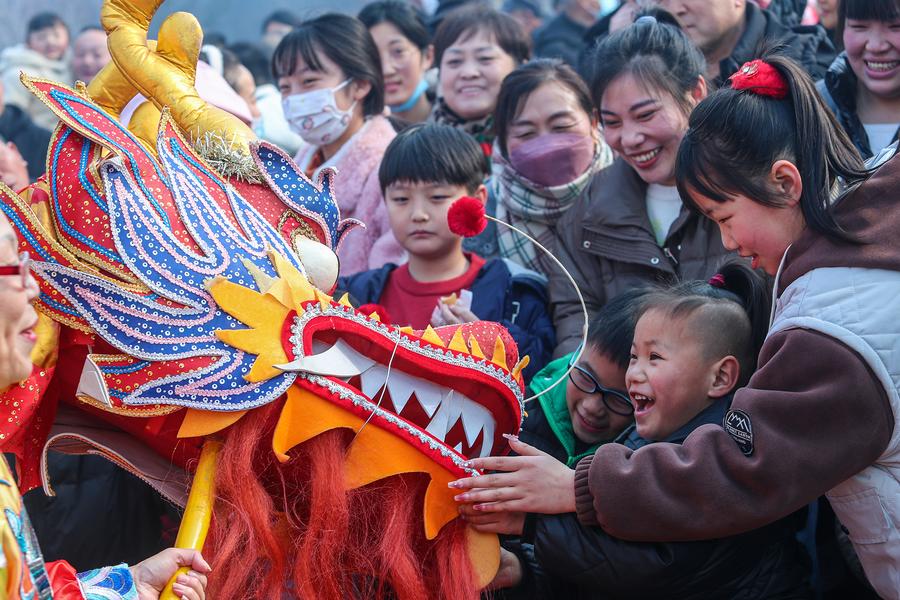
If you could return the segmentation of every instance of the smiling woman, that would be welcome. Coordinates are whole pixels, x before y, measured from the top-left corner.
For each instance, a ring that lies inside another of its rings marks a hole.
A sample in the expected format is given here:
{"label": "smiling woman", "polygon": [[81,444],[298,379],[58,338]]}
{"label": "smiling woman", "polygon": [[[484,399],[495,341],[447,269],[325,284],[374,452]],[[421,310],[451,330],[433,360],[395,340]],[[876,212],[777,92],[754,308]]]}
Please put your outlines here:
{"label": "smiling woman", "polygon": [[844,0],[839,6],[838,31],[842,34],[845,51],[835,59],[823,80],[818,82],[817,88],[863,157],[867,159],[897,139],[898,126],[900,122],[900,7],[895,0]]}
{"label": "smiling woman", "polygon": [[433,65],[433,52],[424,14],[411,4],[397,0],[384,0],[367,5],[360,13],[358,18],[367,26],[380,52],[385,84],[385,100],[393,115],[412,123],[424,121],[431,112],[432,105],[426,93],[429,87],[424,75]]}
{"label": "smiling woman", "polygon": [[[490,183],[491,192],[497,201],[497,218],[520,228],[545,246],[552,247],[557,243],[552,225],[574,204],[593,176],[612,162],[612,152],[600,134],[597,117],[586,85],[570,67],[558,60],[541,59],[522,65],[505,78],[500,91],[495,112],[496,138],[494,154],[495,174]],[[542,251],[504,227],[498,235],[500,255],[546,275],[556,268]]]}
{"label": "smiling woman", "polygon": [[493,140],[492,116],[503,79],[518,65],[527,60],[529,55],[529,43],[518,24],[512,17],[481,5],[473,5],[454,10],[443,20],[434,37],[435,59],[439,67],[439,97],[430,120],[463,128],[481,143],[486,155],[490,155],[490,145]]}
{"label": "smiling woman", "polygon": [[[592,61],[596,65],[590,91],[599,110],[605,139],[620,158],[593,178],[576,203],[556,225],[558,258],[573,272],[592,313],[621,292],[639,285],[684,279],[708,279],[729,252],[723,247],[717,227],[683,206],[675,185],[675,159],[693,107],[706,96],[705,63],[702,55],[668,13],[657,9],[638,19],[634,24],[607,37],[598,47]],[[580,336],[582,318],[580,303],[564,277],[551,270],[551,303],[558,341],[557,356],[573,350]]]}

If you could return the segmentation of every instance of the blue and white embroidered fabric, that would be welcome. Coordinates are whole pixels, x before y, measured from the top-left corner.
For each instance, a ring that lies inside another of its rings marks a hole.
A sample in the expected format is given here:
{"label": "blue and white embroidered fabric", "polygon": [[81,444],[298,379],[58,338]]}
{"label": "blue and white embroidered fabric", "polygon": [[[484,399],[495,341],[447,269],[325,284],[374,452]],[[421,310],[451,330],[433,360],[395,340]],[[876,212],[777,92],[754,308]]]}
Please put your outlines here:
{"label": "blue and white embroidered fabric", "polygon": [[[304,274],[304,267],[288,243],[266,219],[232,187],[215,174],[204,169],[205,183],[192,168],[204,168],[193,152],[178,136],[168,134],[164,117],[157,146],[160,173],[181,218],[200,251],[186,248],[175,234],[126,153],[104,162],[101,168],[113,241],[125,267],[154,293],[149,295],[134,294],[106,279],[50,262],[35,262],[35,272],[61,294],[105,341],[124,353],[145,362],[138,367],[148,371],[147,383],[134,390],[107,390],[126,406],[165,404],[217,411],[239,411],[263,405],[280,396],[293,382],[297,374],[287,373],[262,382],[250,383],[245,379],[256,357],[242,352],[216,338],[216,330],[242,329],[245,325],[218,307],[205,285],[217,276],[254,290],[256,285],[251,268],[275,276],[268,252],[278,253]],[[324,212],[319,220],[338,238],[343,223],[328,190],[315,196],[315,209]],[[210,357],[215,361],[207,368],[159,376],[158,361],[173,361],[195,357]],[[229,219],[207,189],[211,179],[224,192],[235,221]],[[96,141],[118,152],[126,152],[114,139],[95,128]],[[109,128],[122,129],[98,109],[96,116],[110,121]],[[93,108],[89,102],[78,98],[83,110]],[[280,172],[282,164],[262,161]],[[289,197],[304,201],[294,189]],[[71,102],[75,99],[59,97],[59,102]]]}
{"label": "blue and white embroidered fabric", "polygon": [[355,219],[340,220],[340,212],[332,194],[335,171],[330,168],[323,169],[318,178],[317,185],[309,180],[288,155],[281,149],[266,142],[251,144],[251,153],[269,187],[273,190],[282,202],[296,212],[319,224],[326,237],[326,245],[336,252],[344,235],[355,227],[364,226],[361,222]]}
{"label": "blue and white embroidered fabric", "polygon": [[128,565],[120,564],[120,565],[96,569],[77,574],[77,578],[83,594],[86,600],[138,600],[138,595]]}

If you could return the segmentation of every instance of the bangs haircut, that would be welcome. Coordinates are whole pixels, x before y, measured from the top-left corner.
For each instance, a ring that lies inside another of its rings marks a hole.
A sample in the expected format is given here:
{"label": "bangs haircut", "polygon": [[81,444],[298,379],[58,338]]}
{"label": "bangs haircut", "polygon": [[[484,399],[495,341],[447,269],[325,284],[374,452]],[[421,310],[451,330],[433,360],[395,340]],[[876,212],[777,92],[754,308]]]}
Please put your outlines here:
{"label": "bangs haircut", "polygon": [[363,112],[366,117],[382,113],[384,109],[384,86],[380,55],[374,41],[365,25],[354,17],[336,13],[329,13],[309,21],[305,21],[282,39],[272,57],[272,72],[276,80],[295,73],[301,61],[311,70],[322,72],[323,67],[319,57],[320,51],[341,69],[347,79],[370,82],[372,88],[363,101]]}
{"label": "bangs haircut", "polygon": [[623,292],[601,307],[590,321],[587,342],[588,346],[603,355],[621,369],[627,369],[630,361],[630,349],[632,345],[637,318],[641,311],[644,299],[654,292],[653,288],[645,287],[638,287]]}
{"label": "bangs haircut", "polygon": [[515,69],[503,80],[498,96],[494,116],[494,125],[501,154],[508,159],[507,140],[510,125],[518,116],[531,94],[544,83],[551,82],[573,93],[580,108],[587,114],[589,119],[593,119],[594,109],[588,88],[579,75],[569,66],[557,59],[537,59]]}
{"label": "bangs haircut", "polygon": [[839,19],[839,23],[843,23],[846,19],[869,20],[885,22],[889,22],[897,20],[900,16],[900,7],[897,0],[840,0],[838,13]]}
{"label": "bangs haircut", "polygon": [[824,235],[847,241],[855,241],[835,220],[830,210],[832,204],[831,193],[836,178],[841,177],[852,187],[868,175],[861,156],[818,93],[811,79],[801,67],[774,49],[763,54],[763,60],[777,69],[788,83],[789,91],[786,98],[779,100],[763,96],[748,90],[720,89],[701,102],[690,115],[688,129],[679,147],[675,174],[680,195],[687,206],[703,214],[691,195],[697,193],[721,204],[740,194],[762,205],[777,208],[785,207],[786,197],[772,189],[768,182],[772,165],[779,160],[791,161],[797,168],[803,183],[799,204],[808,227]]}
{"label": "bangs haircut", "polygon": [[433,40],[435,56],[435,64],[439,67],[444,53],[448,48],[458,42],[464,42],[481,32],[485,33],[508,55],[513,58],[516,65],[524,63],[530,57],[530,42],[517,21],[513,17],[482,4],[469,4],[453,10],[444,18],[435,33]]}
{"label": "bangs haircut", "polygon": [[612,82],[624,74],[629,74],[648,90],[658,90],[672,97],[686,115],[692,108],[686,97],[697,85],[706,68],[706,63],[702,54],[680,28],[672,15],[662,9],[654,8],[642,12],[639,17],[652,17],[652,19],[641,20],[602,39],[590,55],[591,89],[594,105],[600,108],[603,94]]}
{"label": "bangs haircut", "polygon": [[382,193],[395,182],[423,183],[435,183],[464,186],[468,194],[474,194],[488,174],[488,166],[481,148],[470,135],[455,127],[433,123],[422,123],[403,129],[388,145],[379,168],[379,180]]}
{"label": "bangs haircut", "polygon": [[58,26],[64,28],[69,34],[69,28],[65,21],[60,16],[53,12],[45,11],[34,15],[28,22],[26,28],[26,36],[45,29],[53,28]]}
{"label": "bangs haircut", "polygon": [[426,50],[430,43],[430,36],[424,13],[418,8],[407,2],[399,0],[380,0],[367,5],[361,10],[358,16],[359,20],[369,29],[381,23],[387,23],[392,25],[408,40],[421,51]]}

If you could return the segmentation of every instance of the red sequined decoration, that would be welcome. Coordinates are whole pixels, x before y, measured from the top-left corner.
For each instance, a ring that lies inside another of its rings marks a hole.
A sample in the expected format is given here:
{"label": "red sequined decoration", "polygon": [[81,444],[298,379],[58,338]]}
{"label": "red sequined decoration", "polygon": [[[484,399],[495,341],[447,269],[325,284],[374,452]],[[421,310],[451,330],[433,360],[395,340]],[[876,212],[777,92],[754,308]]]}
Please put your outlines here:
{"label": "red sequined decoration", "polygon": [[757,59],[746,63],[734,74],[729,79],[734,90],[745,90],[760,95],[780,100],[788,95],[789,87],[787,80],[775,67],[759,59]]}

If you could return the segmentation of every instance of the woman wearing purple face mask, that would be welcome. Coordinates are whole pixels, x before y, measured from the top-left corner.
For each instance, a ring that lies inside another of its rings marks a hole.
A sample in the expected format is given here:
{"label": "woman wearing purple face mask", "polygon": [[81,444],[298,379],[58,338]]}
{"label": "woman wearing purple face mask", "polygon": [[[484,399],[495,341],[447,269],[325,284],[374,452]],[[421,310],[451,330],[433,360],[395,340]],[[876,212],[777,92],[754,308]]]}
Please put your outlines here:
{"label": "woman wearing purple face mask", "polygon": [[378,49],[366,27],[358,19],[340,14],[326,14],[302,24],[282,39],[273,55],[272,68],[281,93],[285,117],[291,129],[305,141],[295,158],[296,163],[312,178],[325,166],[337,169],[334,193],[343,218],[355,218],[366,224],[366,229],[358,228],[347,233],[338,250],[341,275],[348,275],[372,268],[378,268],[389,262],[400,263],[405,261],[405,253],[391,232],[378,179],[378,170],[386,147],[397,134],[384,115],[384,84]]}
{"label": "woman wearing purple face mask", "polygon": [[[505,78],[499,94],[495,114],[497,134],[494,153],[495,167],[490,189],[497,201],[497,217],[524,230],[544,245],[550,247],[556,246],[555,224],[573,204],[587,186],[594,174],[612,162],[612,152],[602,138],[587,86],[571,68],[558,60],[542,59],[522,65]],[[549,275],[555,267],[531,242],[505,228],[499,228],[500,256],[511,259],[530,269]]]}

